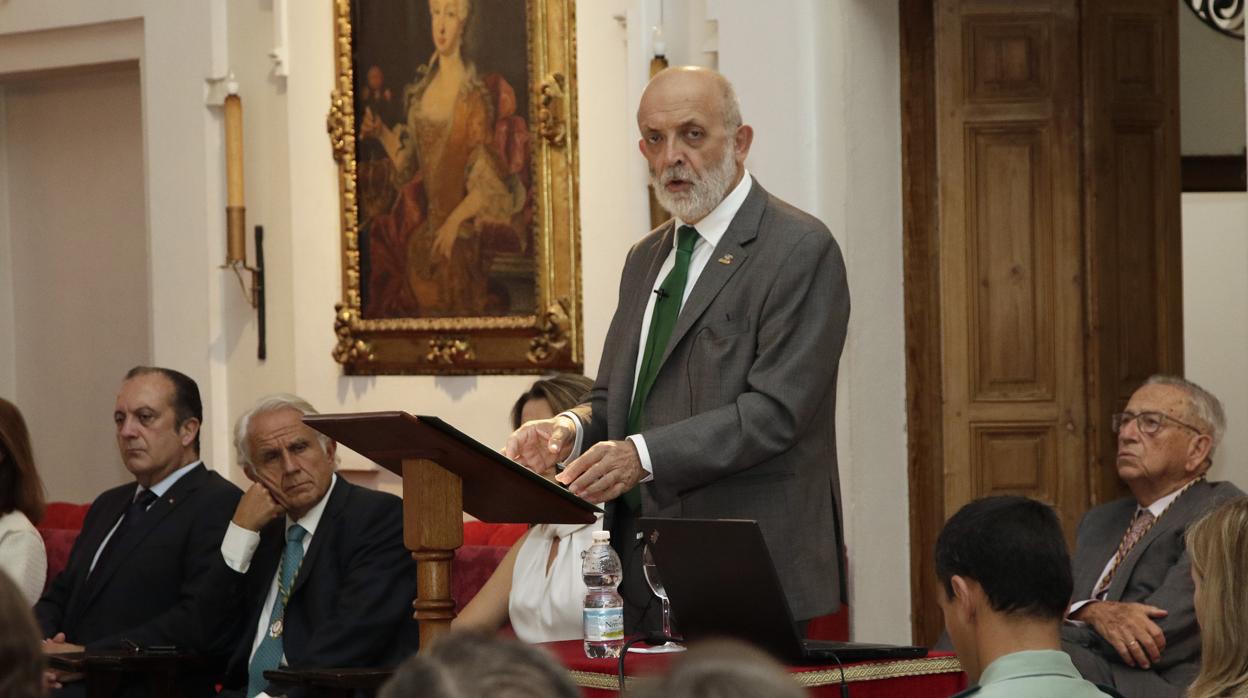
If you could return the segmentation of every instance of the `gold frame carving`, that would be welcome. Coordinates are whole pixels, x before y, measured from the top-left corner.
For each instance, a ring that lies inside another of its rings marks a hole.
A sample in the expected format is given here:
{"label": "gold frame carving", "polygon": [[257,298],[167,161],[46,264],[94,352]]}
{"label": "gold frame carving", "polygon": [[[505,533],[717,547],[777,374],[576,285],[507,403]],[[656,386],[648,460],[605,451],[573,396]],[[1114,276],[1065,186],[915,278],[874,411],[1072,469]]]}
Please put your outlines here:
{"label": "gold frame carving", "polygon": [[580,268],[578,127],[575,58],[575,0],[526,0],[528,51],[530,145],[537,311],[530,315],[366,318],[362,310],[360,224],[356,154],[358,142],[354,86],[352,3],[364,0],[334,0],[334,48],[336,79],[326,122],[334,160],[338,163],[342,252],[342,299],[333,309],[336,343],[331,353],[346,375],[421,374],[534,374],[552,371],[581,371],[583,362],[582,309]]}

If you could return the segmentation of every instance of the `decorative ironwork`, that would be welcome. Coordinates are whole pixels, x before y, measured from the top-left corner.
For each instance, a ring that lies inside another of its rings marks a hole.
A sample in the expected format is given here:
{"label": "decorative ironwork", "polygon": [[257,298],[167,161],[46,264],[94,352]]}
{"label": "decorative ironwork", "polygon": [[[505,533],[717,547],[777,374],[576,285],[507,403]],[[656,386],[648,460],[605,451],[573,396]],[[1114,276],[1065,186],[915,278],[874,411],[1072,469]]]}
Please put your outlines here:
{"label": "decorative ironwork", "polygon": [[1206,25],[1223,34],[1244,41],[1244,0],[1184,0],[1188,8]]}

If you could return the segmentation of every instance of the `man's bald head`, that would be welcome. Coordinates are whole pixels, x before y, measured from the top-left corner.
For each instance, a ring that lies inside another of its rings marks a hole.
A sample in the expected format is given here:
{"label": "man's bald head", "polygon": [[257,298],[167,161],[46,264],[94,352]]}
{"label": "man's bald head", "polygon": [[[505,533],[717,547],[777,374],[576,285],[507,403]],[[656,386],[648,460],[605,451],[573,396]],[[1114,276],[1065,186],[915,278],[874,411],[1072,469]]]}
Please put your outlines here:
{"label": "man's bald head", "polygon": [[700,102],[712,109],[721,117],[724,128],[731,132],[742,125],[740,106],[731,82],[717,71],[697,66],[677,66],[664,69],[652,78],[643,92],[638,109],[639,125],[649,98],[652,103],[657,100],[663,104]]}
{"label": "man's bald head", "polygon": [[652,187],[659,203],[685,224],[694,224],[711,212],[742,179],[753,133],[751,127],[742,124],[734,92],[729,82],[720,74],[704,68],[683,67],[664,70],[653,78],[642,95],[637,115],[640,134],[639,149],[648,162]]}

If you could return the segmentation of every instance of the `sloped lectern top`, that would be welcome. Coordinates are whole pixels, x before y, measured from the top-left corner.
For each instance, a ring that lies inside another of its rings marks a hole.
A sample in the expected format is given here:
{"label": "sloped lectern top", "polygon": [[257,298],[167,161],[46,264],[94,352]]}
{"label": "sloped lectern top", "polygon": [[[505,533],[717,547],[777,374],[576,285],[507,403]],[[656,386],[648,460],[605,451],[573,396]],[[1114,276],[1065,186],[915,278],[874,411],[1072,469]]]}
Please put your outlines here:
{"label": "sloped lectern top", "polygon": [[426,459],[434,462],[463,479],[463,510],[481,520],[493,523],[590,523],[601,509],[572,494],[556,483],[543,478],[436,417],[411,415],[401,411],[365,413],[306,415],[303,422],[402,477],[402,461],[406,459]]}

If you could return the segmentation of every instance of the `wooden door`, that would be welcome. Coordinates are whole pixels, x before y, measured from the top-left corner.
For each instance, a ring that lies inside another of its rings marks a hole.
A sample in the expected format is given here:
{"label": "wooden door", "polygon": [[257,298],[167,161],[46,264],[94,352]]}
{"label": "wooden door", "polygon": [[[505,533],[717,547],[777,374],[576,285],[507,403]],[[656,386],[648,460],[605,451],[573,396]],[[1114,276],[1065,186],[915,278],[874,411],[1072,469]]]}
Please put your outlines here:
{"label": "wooden door", "polygon": [[1080,167],[1078,6],[1076,0],[939,0],[936,15],[937,174],[939,185],[940,268],[943,419],[944,505],[950,513],[973,499],[994,494],[1021,494],[1055,504],[1064,525],[1072,531],[1086,504],[1086,460]]}
{"label": "wooden door", "polygon": [[1178,102],[1178,3],[1165,0],[1090,0],[1082,4],[1085,101],[1085,221],[1089,284],[1088,308],[1089,322],[1088,342],[1093,501],[1107,501],[1127,493],[1115,474],[1116,442],[1109,428],[1109,415],[1123,408],[1134,390],[1152,373],[1183,374],[1183,357],[1180,210],[1180,156]]}
{"label": "wooden door", "polygon": [[943,521],[967,501],[992,494],[1022,494],[1054,504],[1070,539],[1085,509],[1119,494],[1108,418],[1150,372],[1181,370],[1181,346],[1177,113],[1177,21],[1171,0],[901,0],[907,379],[914,639],[931,643],[941,631],[932,549]]}

